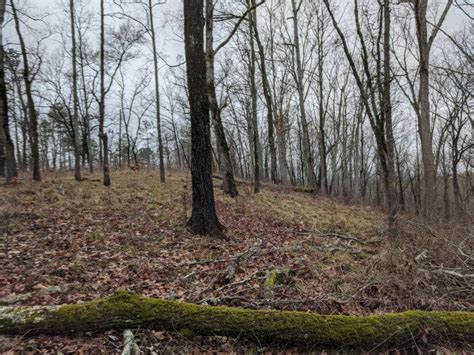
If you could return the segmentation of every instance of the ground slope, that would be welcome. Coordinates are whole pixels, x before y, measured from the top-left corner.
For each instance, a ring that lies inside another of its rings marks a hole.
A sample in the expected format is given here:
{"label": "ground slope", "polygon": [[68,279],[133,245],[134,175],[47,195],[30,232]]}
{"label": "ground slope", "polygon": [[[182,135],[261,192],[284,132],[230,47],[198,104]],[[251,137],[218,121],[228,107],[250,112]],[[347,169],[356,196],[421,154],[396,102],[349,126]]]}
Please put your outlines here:
{"label": "ground slope", "polygon": [[121,288],[148,296],[207,304],[294,310],[310,310],[326,314],[338,313],[356,315],[415,309],[430,310],[473,310],[473,280],[465,275],[472,270],[472,243],[468,241],[472,225],[459,223],[428,228],[412,217],[404,216],[400,239],[387,242],[385,218],[381,211],[365,206],[350,204],[288,189],[265,186],[261,194],[253,195],[248,185],[240,185],[240,197],[233,199],[223,196],[216,181],[217,210],[231,240],[223,242],[189,234],[184,227],[190,212],[190,177],[183,174],[171,174],[166,184],[160,184],[155,172],[118,172],[113,175],[113,186],[107,189],[92,177],[78,184],[68,175],[48,175],[42,183],[23,182],[15,187],[0,187],[0,233],[2,237],[0,253],[0,303],[24,305],[75,303],[109,295]]}

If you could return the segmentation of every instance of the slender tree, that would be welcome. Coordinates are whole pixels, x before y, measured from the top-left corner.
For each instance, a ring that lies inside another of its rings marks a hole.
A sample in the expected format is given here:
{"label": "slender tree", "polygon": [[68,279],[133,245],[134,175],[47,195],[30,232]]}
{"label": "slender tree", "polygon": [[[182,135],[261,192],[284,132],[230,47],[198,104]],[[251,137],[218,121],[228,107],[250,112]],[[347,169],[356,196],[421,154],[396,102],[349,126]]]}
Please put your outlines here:
{"label": "slender tree", "polygon": [[224,193],[232,197],[238,196],[238,191],[235,183],[234,176],[233,167],[230,155],[230,149],[226,137],[221,115],[222,109],[219,105],[217,100],[215,80],[214,58],[216,53],[214,49],[214,37],[213,33],[214,23],[214,0],[206,0],[206,58],[207,80],[207,85],[212,121],[217,141],[218,148],[222,156],[221,169],[223,177],[223,189]]}
{"label": "slender tree", "polygon": [[32,85],[35,76],[30,73],[30,69],[26,44],[23,37],[20,26],[20,21],[14,0],[11,0],[11,7],[17,35],[19,39],[21,53],[23,64],[23,79],[25,87],[27,114],[28,112],[28,129],[30,141],[32,160],[32,168],[33,180],[37,181],[41,180],[39,147],[38,134],[38,117],[33,95]]}
{"label": "slender tree", "polygon": [[74,0],[70,0],[69,5],[71,29],[71,38],[72,50],[71,54],[72,64],[72,83],[73,105],[72,115],[73,137],[74,157],[75,161],[74,166],[74,176],[76,181],[81,181],[81,163],[80,140],[79,120],[78,107],[79,103],[77,79],[78,79],[77,70],[76,40],[76,34]]}
{"label": "slender tree", "polygon": [[305,182],[308,187],[313,188],[316,186],[316,177],[314,171],[314,161],[309,132],[309,123],[307,119],[305,103],[304,74],[303,60],[302,59],[300,41],[298,15],[304,0],[291,0],[293,28],[293,46],[295,54],[296,68],[295,67],[296,73],[295,78],[298,96],[298,99],[300,114],[302,141],[302,161],[305,178]]}
{"label": "slender tree", "polygon": [[439,21],[435,26],[430,36],[428,36],[426,13],[427,13],[428,0],[414,0],[414,8],[416,28],[416,32],[418,41],[419,59],[419,90],[418,94],[419,98],[419,110],[418,121],[422,155],[424,184],[424,212],[427,217],[429,211],[433,211],[433,207],[436,207],[436,169],[433,151],[432,135],[430,113],[430,81],[429,77],[430,53],[432,45],[437,34],[454,0],[448,0],[444,10]]}
{"label": "slender tree", "polygon": [[[266,61],[265,56],[265,51],[259,32],[257,22],[257,9],[255,8],[251,17],[250,18],[253,29],[254,37],[257,45],[259,57],[260,70],[262,78],[263,92],[267,108],[267,124],[268,144],[270,155],[270,178],[273,183],[280,183],[277,174],[277,162],[274,132],[274,106],[269,79],[268,78]],[[255,0],[252,0],[252,5],[255,6]]]}
{"label": "slender tree", "polygon": [[17,170],[14,151],[14,145],[10,134],[9,117],[8,108],[7,89],[5,81],[5,64],[3,40],[3,29],[6,0],[0,0],[0,176],[6,176],[6,182],[9,183],[18,175]]}
{"label": "slender tree", "polygon": [[[256,56],[254,34],[254,26],[249,25],[249,37],[250,49],[248,53],[249,60],[248,61],[249,78],[251,103],[250,108],[250,117],[249,121],[250,125],[250,136],[254,167],[253,165],[254,181],[254,193],[260,193],[260,181],[261,161],[259,133],[258,121],[257,102],[256,70]],[[256,10],[252,10],[249,14],[249,23],[252,24],[253,12]],[[247,0],[248,8],[251,8],[254,4],[253,0]]]}
{"label": "slender tree", "polygon": [[105,99],[106,95],[105,82],[105,23],[104,0],[100,0],[100,71],[100,88],[99,111],[99,136],[102,147],[103,182],[104,186],[111,186],[109,163],[108,137],[104,127],[105,123]]}
{"label": "slender tree", "polygon": [[154,26],[154,22],[153,11],[154,5],[151,0],[148,0],[148,10],[150,26],[150,31],[152,42],[153,61],[154,69],[155,95],[155,103],[157,128],[158,142],[159,163],[160,175],[160,180],[163,184],[166,180],[164,163],[163,146],[161,127],[161,115],[160,96],[159,77],[158,56],[156,34]]}

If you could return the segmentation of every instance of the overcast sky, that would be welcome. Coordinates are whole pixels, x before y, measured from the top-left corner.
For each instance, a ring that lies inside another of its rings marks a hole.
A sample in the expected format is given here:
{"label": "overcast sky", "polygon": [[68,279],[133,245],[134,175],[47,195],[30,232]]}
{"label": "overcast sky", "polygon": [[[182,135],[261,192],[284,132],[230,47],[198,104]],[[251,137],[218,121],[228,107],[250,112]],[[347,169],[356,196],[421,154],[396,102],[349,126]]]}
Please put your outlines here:
{"label": "overcast sky", "polygon": [[[178,34],[180,31],[178,19],[182,12],[182,0],[169,0],[164,4],[156,7],[155,14],[155,25],[158,35],[160,52],[169,60],[174,61],[177,54],[183,54],[184,49]],[[65,17],[62,13],[62,9],[69,0],[14,0],[18,3],[31,14],[46,16],[45,20],[50,23],[56,23],[60,17]],[[453,33],[465,25],[468,21],[468,17],[459,10],[453,6],[449,14],[443,27],[448,32]],[[99,0],[81,0],[91,11],[99,10]],[[7,26],[5,35],[6,41],[14,41],[16,37],[13,30],[12,26]],[[439,4],[441,8],[446,2],[446,0],[431,0],[431,4]],[[112,4],[113,0],[105,0],[106,6]],[[221,3],[230,2],[234,2],[231,0],[221,0]],[[471,15],[474,15],[474,10],[470,9]],[[122,0],[125,2],[134,0]],[[111,21],[110,17],[107,22]]]}
{"label": "overcast sky", "polygon": [[[155,26],[158,36],[160,52],[167,58],[174,62],[176,55],[183,53],[184,49],[179,36],[179,29],[176,24],[176,18],[182,11],[182,0],[168,0],[166,3],[155,8]],[[30,15],[43,18],[45,22],[52,26],[62,22],[65,18],[63,8],[70,2],[67,0],[15,0],[18,7],[22,9]],[[16,42],[17,38],[11,22],[5,27],[5,42]],[[85,4],[93,12],[97,11],[97,20],[98,22],[99,0],[80,0],[77,6],[81,3]],[[113,4],[113,0],[105,0],[106,8],[106,12],[111,10],[106,6]],[[25,30],[25,37],[27,41],[31,35]],[[108,18],[105,23],[111,23],[114,19]],[[29,22],[29,25],[35,26],[35,25]],[[69,22],[63,24],[69,26]],[[41,24],[37,24],[36,26],[41,26]]]}

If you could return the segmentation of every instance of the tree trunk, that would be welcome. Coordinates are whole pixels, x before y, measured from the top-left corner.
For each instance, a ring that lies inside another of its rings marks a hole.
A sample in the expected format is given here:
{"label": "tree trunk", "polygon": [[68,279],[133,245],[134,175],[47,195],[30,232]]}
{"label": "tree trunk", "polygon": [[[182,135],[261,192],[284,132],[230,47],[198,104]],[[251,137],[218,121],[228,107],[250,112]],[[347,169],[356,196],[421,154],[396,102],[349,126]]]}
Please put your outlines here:
{"label": "tree trunk", "polygon": [[326,346],[331,348],[364,349],[404,346],[418,342],[431,343],[468,344],[474,342],[474,314],[470,312],[410,311],[406,312],[367,316],[322,315],[306,312],[267,310],[255,310],[239,308],[207,306],[143,297],[125,292],[120,292],[110,297],[84,303],[59,306],[13,307],[0,307],[0,334],[69,334],[73,332],[91,332],[129,328],[149,328],[165,331],[179,331],[190,336],[221,336],[246,337],[264,343],[291,345],[299,345],[307,347]]}
{"label": "tree trunk", "polygon": [[158,142],[159,158],[160,180],[163,184],[166,180],[164,162],[163,147],[161,127],[161,113],[160,100],[159,77],[158,56],[156,40],[156,34],[154,26],[153,9],[153,5],[152,0],[148,0],[149,14],[150,28],[152,40],[153,57],[155,86],[155,98],[156,114],[157,128]]}
{"label": "tree trunk", "polygon": [[87,157],[89,168],[89,172],[93,173],[94,170],[92,152],[92,144],[90,122],[89,108],[88,97],[88,91],[86,85],[85,64],[85,60],[83,50],[83,40],[81,31],[78,32],[79,38],[79,52],[80,66],[82,90],[82,94],[84,102],[84,113],[83,120],[84,130],[83,145],[84,153]]}
{"label": "tree trunk", "polygon": [[104,0],[100,0],[100,91],[99,114],[99,137],[101,142],[102,150],[103,182],[104,186],[110,186],[111,182],[109,168],[108,136],[104,129],[105,119],[105,25]]}
{"label": "tree trunk", "polygon": [[197,234],[210,234],[220,238],[224,238],[223,228],[218,220],[215,208],[212,174],[212,162],[210,134],[209,105],[207,91],[202,89],[207,87],[206,72],[206,63],[204,50],[203,11],[203,0],[186,0],[184,4],[184,27],[187,74],[191,120],[191,167],[193,196],[192,197],[192,216],[188,222],[188,226],[191,232]]}
{"label": "tree trunk", "polygon": [[432,139],[430,115],[429,78],[429,60],[430,50],[428,40],[427,22],[426,18],[427,6],[427,0],[419,0],[414,2],[416,26],[416,31],[419,49],[419,106],[420,114],[418,117],[418,128],[420,137],[423,168],[424,190],[423,209],[425,216],[428,216],[428,212],[433,212],[436,208],[436,178],[435,163],[432,147]]}
{"label": "tree trunk", "polygon": [[393,132],[391,93],[391,69],[390,56],[391,52],[390,43],[390,0],[384,0],[383,7],[384,39],[383,56],[384,70],[383,79],[383,91],[382,95],[383,105],[383,114],[385,121],[385,132],[386,156],[385,181],[386,195],[388,211],[388,219],[389,235],[393,238],[398,235],[398,226],[397,226],[399,210],[399,205],[397,201],[397,191],[396,193],[397,183],[395,169],[395,140]]}
{"label": "tree trunk", "polygon": [[[258,127],[257,104],[256,72],[255,68],[256,62],[256,55],[254,43],[254,31],[251,25],[249,27],[249,39],[250,43],[249,60],[249,77],[250,85],[251,107],[250,117],[251,129],[251,138],[253,150],[254,176],[254,193],[260,193],[260,172],[261,168],[260,155],[260,148]],[[247,0],[247,5],[249,9],[253,5],[252,0]],[[250,22],[253,15],[253,10],[249,14]]]}
{"label": "tree trunk", "polygon": [[81,160],[79,136],[79,126],[78,107],[79,103],[77,81],[77,66],[75,26],[75,21],[74,0],[69,0],[70,10],[71,31],[72,43],[72,81],[73,85],[72,89],[73,97],[73,115],[72,119],[73,133],[73,139],[74,157],[75,161],[74,166],[74,176],[76,181],[81,181]]}
{"label": "tree trunk", "polygon": [[32,81],[30,77],[30,71],[26,46],[20,27],[20,23],[15,5],[13,0],[11,2],[12,12],[15,24],[16,31],[19,39],[21,52],[23,63],[23,78],[25,85],[25,91],[27,98],[28,124],[31,150],[32,154],[32,168],[33,180],[37,181],[41,181],[40,164],[38,133],[38,121],[37,114],[32,92]]}
{"label": "tree trunk", "polygon": [[211,115],[219,152],[221,153],[222,157],[220,166],[223,179],[223,189],[224,193],[232,197],[236,197],[238,193],[234,177],[233,167],[230,156],[230,150],[225,135],[224,127],[222,122],[221,109],[218,105],[215,84],[215,73],[214,66],[215,54],[213,45],[214,11],[214,0],[206,0],[206,68],[208,96]]}
{"label": "tree trunk", "polygon": [[[267,120],[268,142],[270,157],[270,162],[271,166],[270,171],[270,178],[273,183],[280,183],[277,174],[277,163],[274,133],[274,106],[268,78],[265,60],[265,51],[259,35],[257,23],[257,11],[256,8],[250,17],[252,22],[254,36],[257,44],[260,60],[260,67],[262,78],[263,90],[267,108]],[[255,0],[252,0],[252,6],[255,6]]]}
{"label": "tree trunk", "polygon": [[296,61],[296,81],[299,103],[301,126],[302,142],[303,168],[306,186],[312,188],[316,187],[316,176],[313,169],[314,168],[314,164],[309,133],[309,125],[307,121],[305,108],[304,77],[303,66],[301,56],[301,50],[299,42],[298,15],[299,9],[296,4],[296,0],[291,0],[293,17],[292,15],[293,24],[294,46]]}
{"label": "tree trunk", "polygon": [[7,185],[9,183],[18,176],[14,150],[14,145],[10,133],[8,110],[8,106],[7,89],[5,81],[5,69],[4,67],[5,63],[3,41],[3,29],[6,0],[0,0],[0,176],[5,176]]}

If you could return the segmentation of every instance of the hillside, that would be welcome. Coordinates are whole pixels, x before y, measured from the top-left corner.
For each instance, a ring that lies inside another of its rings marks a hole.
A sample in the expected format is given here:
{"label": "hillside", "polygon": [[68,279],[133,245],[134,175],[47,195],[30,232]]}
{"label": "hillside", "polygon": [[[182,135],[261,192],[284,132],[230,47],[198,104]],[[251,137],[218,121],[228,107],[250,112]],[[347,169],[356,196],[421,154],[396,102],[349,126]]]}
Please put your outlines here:
{"label": "hillside", "polygon": [[[22,182],[16,186],[0,187],[0,235],[4,236],[0,252],[0,305],[48,305],[83,302],[109,295],[122,288],[146,296],[204,304],[311,311],[327,314],[363,315],[406,310],[473,310],[472,246],[472,225],[465,223],[424,226],[413,216],[403,216],[403,234],[396,240],[387,240],[384,214],[373,208],[267,185],[259,195],[252,194],[250,186],[240,185],[240,197],[233,199],[223,196],[216,181],[217,212],[227,231],[228,241],[219,241],[189,234],[184,226],[190,212],[190,184],[188,175],[173,173],[164,186],[153,172],[116,172],[113,176],[114,186],[106,188],[92,176],[78,184],[69,175],[49,174],[42,183]],[[10,349],[33,349],[41,344],[50,349],[92,347],[111,351],[115,343],[120,348],[121,335],[113,332],[103,335],[89,335],[84,338],[5,338],[3,351]],[[197,346],[192,342],[161,333],[144,333],[142,343],[153,343],[150,337],[157,337],[171,346]],[[204,340],[203,347],[233,349],[240,344],[233,340],[219,338]]]}

